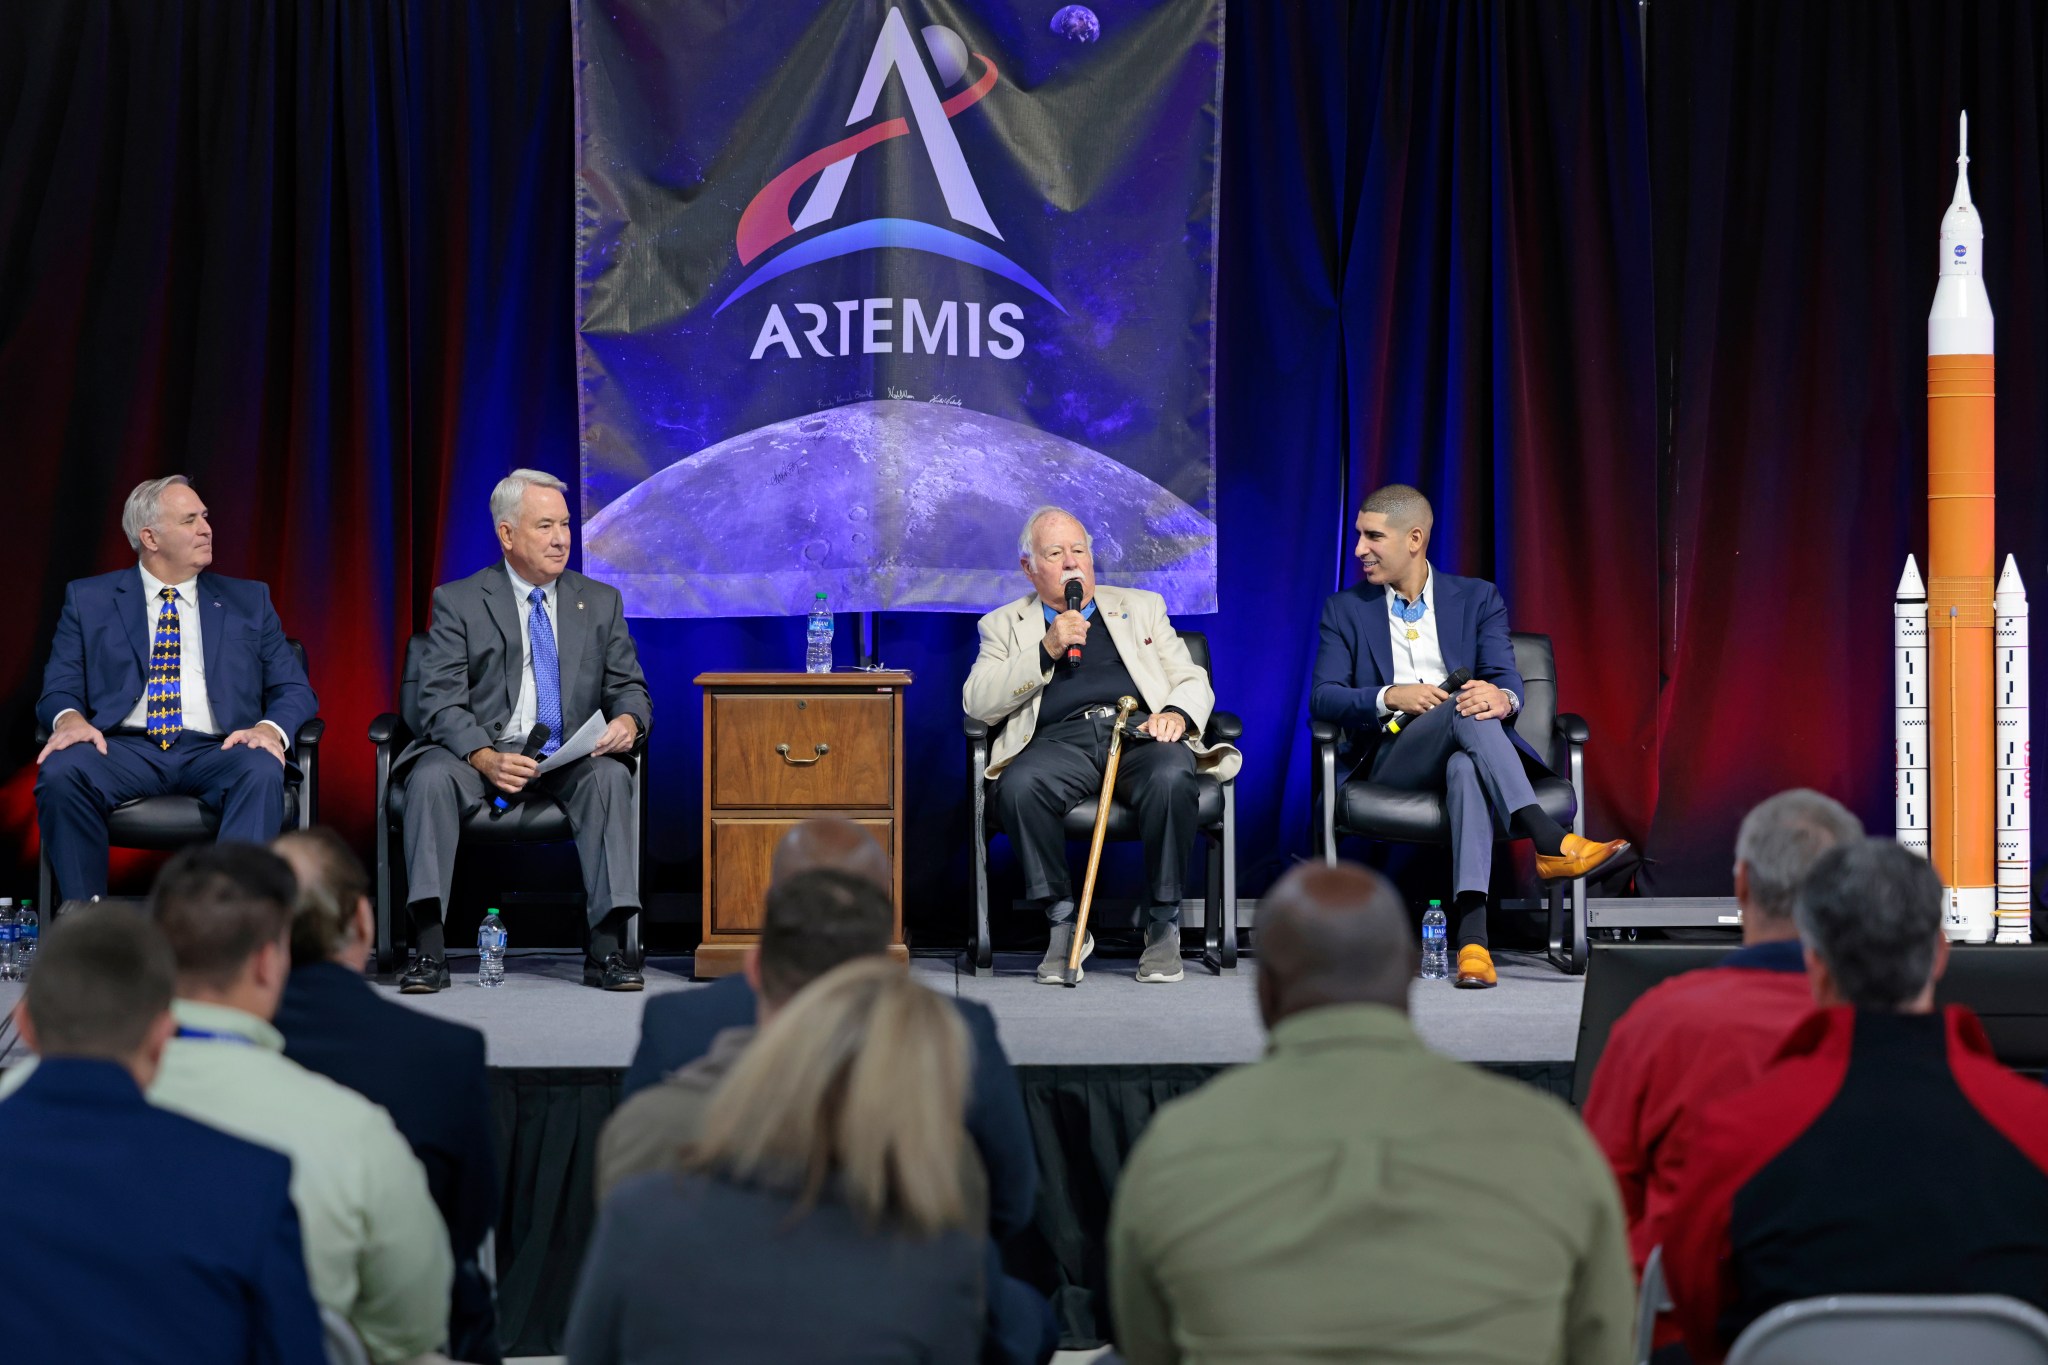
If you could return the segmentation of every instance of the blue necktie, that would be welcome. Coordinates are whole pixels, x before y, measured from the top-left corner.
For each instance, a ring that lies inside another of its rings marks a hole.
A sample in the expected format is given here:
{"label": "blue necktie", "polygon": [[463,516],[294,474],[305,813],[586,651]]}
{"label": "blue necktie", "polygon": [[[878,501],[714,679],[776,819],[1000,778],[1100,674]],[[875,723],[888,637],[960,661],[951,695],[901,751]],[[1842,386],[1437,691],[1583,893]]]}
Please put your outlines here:
{"label": "blue necktie", "polygon": [[159,594],[163,602],[152,644],[149,670],[146,681],[146,734],[165,750],[169,749],[183,729],[181,691],[181,632],[176,590],[166,585]]}
{"label": "blue necktie", "polygon": [[530,630],[532,664],[536,693],[536,721],[548,727],[550,736],[542,751],[543,756],[553,754],[562,742],[562,717],[560,693],[559,664],[555,640],[545,606],[544,590],[536,587],[528,594],[531,603]]}

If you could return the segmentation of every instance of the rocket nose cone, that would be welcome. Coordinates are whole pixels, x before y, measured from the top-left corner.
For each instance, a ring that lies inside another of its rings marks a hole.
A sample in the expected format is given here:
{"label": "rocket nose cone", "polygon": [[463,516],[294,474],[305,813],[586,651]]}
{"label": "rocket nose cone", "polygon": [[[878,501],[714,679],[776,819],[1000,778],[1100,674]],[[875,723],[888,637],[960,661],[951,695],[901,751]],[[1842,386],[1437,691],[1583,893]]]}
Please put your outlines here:
{"label": "rocket nose cone", "polygon": [[2008,553],[1995,588],[1996,594],[2024,593],[2024,587],[2019,574],[2014,556]]}
{"label": "rocket nose cone", "polygon": [[1915,557],[1909,553],[1894,597],[1902,599],[1912,598],[1924,599],[1926,591]]}

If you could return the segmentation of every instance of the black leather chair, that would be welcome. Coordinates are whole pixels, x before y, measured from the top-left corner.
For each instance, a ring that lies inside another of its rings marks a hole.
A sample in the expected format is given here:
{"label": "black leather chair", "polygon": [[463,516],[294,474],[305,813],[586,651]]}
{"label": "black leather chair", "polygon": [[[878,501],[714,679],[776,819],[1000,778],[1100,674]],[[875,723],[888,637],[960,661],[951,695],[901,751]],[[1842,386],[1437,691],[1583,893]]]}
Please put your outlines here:
{"label": "black leather chair", "polygon": [[[423,727],[418,705],[419,671],[428,636],[418,632],[408,640],[400,685],[398,713],[381,713],[370,724],[369,737],[375,748],[375,797],[376,865],[375,869],[376,961],[380,972],[403,967],[407,948],[397,940],[396,918],[407,906],[402,838],[405,797],[404,782],[392,783],[393,763]],[[566,811],[551,799],[537,798],[514,803],[502,816],[486,806],[461,826],[463,844],[515,845],[573,841]],[[633,754],[633,818],[641,855],[641,887],[646,888],[646,744],[644,733]],[[636,967],[642,963],[638,914],[628,919],[624,952]]]}
{"label": "black leather chair", "polygon": [[[191,795],[157,795],[124,802],[107,815],[111,846],[166,852],[217,838],[220,813]],[[317,822],[318,744],[324,733],[324,721],[317,716],[303,723],[294,739],[291,761],[287,766],[284,793],[285,827],[306,828]],[[57,905],[53,873],[45,849],[38,858],[38,914],[46,929]],[[303,670],[307,664],[303,643],[291,638],[287,642]],[[34,736],[38,750],[50,735],[47,728],[38,723]]]}
{"label": "black leather chair", "polygon": [[[1332,723],[1311,719],[1310,730],[1316,753],[1318,848],[1327,864],[1337,862],[1337,841],[1346,834],[1393,842],[1449,845],[1450,832],[1442,794],[1386,787],[1360,780],[1339,785],[1337,753],[1342,731]],[[1546,778],[1533,784],[1538,804],[1556,821],[1582,836],[1584,804],[1583,749],[1590,735],[1585,721],[1575,713],[1558,714],[1553,648],[1549,636],[1518,631],[1511,635],[1517,667],[1524,680],[1521,709],[1514,719],[1514,729],[1561,777]],[[1584,878],[1572,881],[1568,902],[1562,885],[1552,883],[1547,896],[1550,918],[1548,956],[1562,971],[1583,973],[1587,959]]]}
{"label": "black leather chair", "polygon": [[[1225,782],[1203,773],[1197,814],[1206,852],[1203,962],[1219,975],[1235,973],[1237,958],[1237,910],[1235,824],[1235,778]],[[968,743],[968,777],[975,830],[974,849],[975,921],[969,951],[969,968],[975,976],[993,973],[988,874],[988,839],[1001,831],[997,807],[987,799],[994,784],[982,779],[989,762],[991,726],[969,716],[963,725]],[[1105,839],[1132,843],[1141,837],[1134,812],[1122,798],[1113,798]],[[1091,840],[1099,798],[1092,795],[1075,805],[1065,816],[1064,829],[1069,840]],[[1220,710],[1212,712],[1202,737],[1205,744],[1234,743],[1242,736],[1242,722],[1235,714]],[[1184,631],[1178,633],[1195,663],[1213,676],[1206,634]]]}

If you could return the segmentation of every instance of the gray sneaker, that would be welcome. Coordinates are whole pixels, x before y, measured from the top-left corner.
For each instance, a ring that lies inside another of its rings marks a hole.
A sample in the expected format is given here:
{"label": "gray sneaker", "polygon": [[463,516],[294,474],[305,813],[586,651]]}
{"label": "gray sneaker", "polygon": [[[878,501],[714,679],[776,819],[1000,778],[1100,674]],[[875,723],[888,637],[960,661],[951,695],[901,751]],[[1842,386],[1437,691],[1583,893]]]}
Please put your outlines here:
{"label": "gray sneaker", "polygon": [[1136,978],[1140,983],[1169,983],[1182,981],[1184,973],[1180,952],[1180,930],[1177,922],[1147,925],[1145,946],[1140,958]]}
{"label": "gray sneaker", "polygon": [[[1051,928],[1051,937],[1047,951],[1037,970],[1036,981],[1047,984],[1065,984],[1066,968],[1073,941],[1075,926],[1071,923],[1056,923]],[[1083,942],[1080,956],[1083,963],[1092,954],[1094,947],[1093,937],[1091,933]],[[1085,976],[1085,970],[1077,970],[1075,979],[1077,983]]]}

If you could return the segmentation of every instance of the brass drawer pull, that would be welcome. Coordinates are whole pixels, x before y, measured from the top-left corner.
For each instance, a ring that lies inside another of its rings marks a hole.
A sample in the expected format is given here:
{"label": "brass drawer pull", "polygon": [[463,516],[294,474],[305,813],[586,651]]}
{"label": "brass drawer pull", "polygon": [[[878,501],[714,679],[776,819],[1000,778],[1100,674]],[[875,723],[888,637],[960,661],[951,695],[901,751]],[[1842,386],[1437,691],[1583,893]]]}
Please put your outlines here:
{"label": "brass drawer pull", "polygon": [[830,752],[828,744],[821,742],[814,745],[815,756],[810,758],[790,758],[790,746],[786,743],[778,744],[775,751],[787,765],[800,767],[815,765]]}

